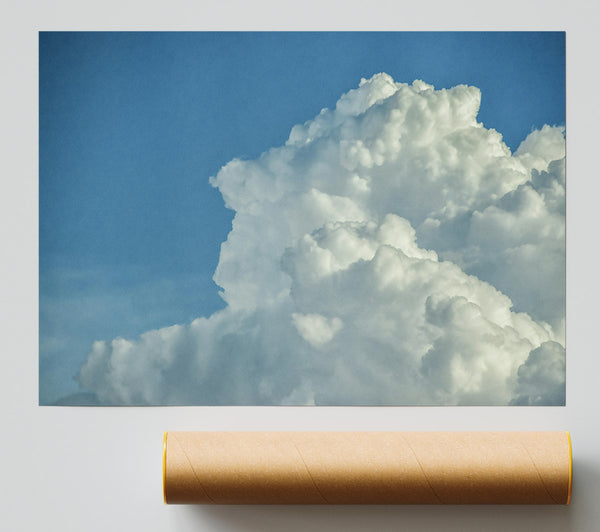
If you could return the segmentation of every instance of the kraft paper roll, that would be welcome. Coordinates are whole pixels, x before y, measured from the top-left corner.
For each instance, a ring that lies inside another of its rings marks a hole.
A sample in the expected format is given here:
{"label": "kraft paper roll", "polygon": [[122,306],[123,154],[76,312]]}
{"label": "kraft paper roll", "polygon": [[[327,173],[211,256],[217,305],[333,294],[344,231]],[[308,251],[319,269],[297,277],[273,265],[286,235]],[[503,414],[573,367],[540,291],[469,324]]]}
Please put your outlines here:
{"label": "kraft paper roll", "polygon": [[221,504],[570,504],[572,465],[570,436],[568,432],[167,432],[164,437],[163,464],[164,503]]}

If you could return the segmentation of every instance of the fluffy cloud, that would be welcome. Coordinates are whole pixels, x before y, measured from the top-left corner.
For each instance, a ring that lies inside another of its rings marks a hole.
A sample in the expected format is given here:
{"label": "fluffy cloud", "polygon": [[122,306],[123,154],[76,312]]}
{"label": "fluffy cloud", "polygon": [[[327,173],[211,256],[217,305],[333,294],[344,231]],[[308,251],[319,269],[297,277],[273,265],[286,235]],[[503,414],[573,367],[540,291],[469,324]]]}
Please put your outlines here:
{"label": "fluffy cloud", "polygon": [[95,343],[78,377],[81,384],[108,404],[563,404],[564,392],[564,130],[550,126],[531,133],[513,156],[498,133],[476,122],[481,93],[474,87],[460,86],[440,91],[419,80],[408,86],[380,73],[341,97],[333,111],[325,109],[312,120],[292,128],[288,142],[251,161],[231,160],[211,181],[236,214],[214,276],[228,307],[207,319],[145,333],[139,339]]}
{"label": "fluffy cloud", "polygon": [[524,364],[518,368],[517,396],[511,404],[524,405],[565,405],[565,349],[561,344],[554,342],[545,342],[531,352]]}
{"label": "fluffy cloud", "polygon": [[330,320],[323,316],[318,314],[310,314],[304,315],[293,312],[292,317],[295,326],[300,336],[314,347],[318,347],[329,342],[342,327],[343,323],[339,318],[335,317]]}

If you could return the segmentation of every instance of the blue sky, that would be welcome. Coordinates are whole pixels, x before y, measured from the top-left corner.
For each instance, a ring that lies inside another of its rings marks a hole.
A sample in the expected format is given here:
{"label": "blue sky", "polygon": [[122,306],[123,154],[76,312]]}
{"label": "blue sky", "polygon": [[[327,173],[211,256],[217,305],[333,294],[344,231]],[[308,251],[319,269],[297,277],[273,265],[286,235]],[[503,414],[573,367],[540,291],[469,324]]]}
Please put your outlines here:
{"label": "blue sky", "polygon": [[546,124],[565,125],[565,34],[561,33],[40,33],[40,403],[50,403],[79,389],[73,378],[95,340],[135,336],[147,330],[207,316],[224,306],[212,277],[219,258],[219,248],[229,232],[233,213],[225,208],[220,194],[207,180],[232,158],[250,159],[286,141],[292,126],[315,117],[323,107],[333,107],[340,95],[376,73],[385,71],[401,83],[421,79],[439,88],[463,84],[475,85],[483,92],[479,120],[502,134],[513,151],[532,129]]}

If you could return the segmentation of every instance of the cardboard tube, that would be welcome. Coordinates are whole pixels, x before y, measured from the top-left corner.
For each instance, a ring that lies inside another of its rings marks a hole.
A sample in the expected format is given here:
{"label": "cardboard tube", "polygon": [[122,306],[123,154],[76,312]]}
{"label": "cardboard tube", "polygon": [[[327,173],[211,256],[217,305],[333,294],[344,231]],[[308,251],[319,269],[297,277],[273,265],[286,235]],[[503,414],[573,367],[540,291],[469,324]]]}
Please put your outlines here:
{"label": "cardboard tube", "polygon": [[163,464],[164,503],[221,504],[569,504],[571,489],[571,448],[569,432],[167,432],[164,437]]}

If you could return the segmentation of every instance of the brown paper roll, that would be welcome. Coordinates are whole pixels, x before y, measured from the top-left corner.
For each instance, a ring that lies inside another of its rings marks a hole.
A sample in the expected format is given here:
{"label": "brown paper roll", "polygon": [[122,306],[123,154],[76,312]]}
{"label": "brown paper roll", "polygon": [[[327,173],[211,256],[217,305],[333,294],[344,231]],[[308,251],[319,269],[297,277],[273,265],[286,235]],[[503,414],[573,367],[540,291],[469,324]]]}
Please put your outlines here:
{"label": "brown paper roll", "polygon": [[568,504],[570,500],[572,468],[570,436],[567,432],[167,432],[164,437],[163,478],[165,503],[230,504]]}

